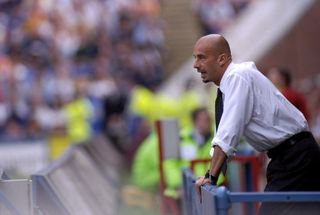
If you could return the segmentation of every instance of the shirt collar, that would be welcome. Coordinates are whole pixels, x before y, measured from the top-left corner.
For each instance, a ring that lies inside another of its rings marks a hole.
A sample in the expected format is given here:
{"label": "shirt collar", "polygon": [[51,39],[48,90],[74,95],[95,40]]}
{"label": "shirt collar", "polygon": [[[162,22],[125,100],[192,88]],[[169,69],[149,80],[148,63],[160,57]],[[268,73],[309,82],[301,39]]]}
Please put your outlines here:
{"label": "shirt collar", "polygon": [[225,91],[225,80],[228,75],[232,70],[235,66],[235,65],[232,61],[228,66],[222,77],[221,82],[220,80],[220,85],[219,87],[223,94]]}

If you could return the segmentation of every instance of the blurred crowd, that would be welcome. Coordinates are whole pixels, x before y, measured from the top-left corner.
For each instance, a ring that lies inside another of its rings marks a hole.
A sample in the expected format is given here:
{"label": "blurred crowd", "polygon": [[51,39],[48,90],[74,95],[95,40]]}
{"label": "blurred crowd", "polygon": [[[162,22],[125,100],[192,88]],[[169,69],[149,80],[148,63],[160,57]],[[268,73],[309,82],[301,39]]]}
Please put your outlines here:
{"label": "blurred crowd", "polygon": [[287,68],[278,67],[274,67],[266,71],[266,75],[283,94],[287,99],[303,113],[309,124],[309,126],[318,142],[320,145],[320,75],[317,74],[313,77],[307,77],[300,79],[294,79],[292,72]]}
{"label": "blurred crowd", "polygon": [[193,0],[193,8],[198,20],[201,27],[204,35],[214,33],[218,33],[222,31],[222,29],[231,24],[234,19],[251,3],[255,0]]}
{"label": "blurred crowd", "polygon": [[84,142],[97,132],[106,131],[106,121],[112,121],[114,126],[119,122],[119,115],[125,111],[125,104],[134,86],[140,85],[152,90],[156,89],[163,79],[162,56],[164,42],[163,25],[159,15],[159,0],[27,0],[1,1],[0,12],[0,134],[1,140],[16,140],[28,138],[38,138],[54,132],[65,132],[69,134],[73,143]]}
{"label": "blurred crowd", "polygon": [[[1,1],[0,15],[0,141],[12,141],[47,137],[53,134],[66,134],[72,144],[85,142],[97,133],[105,134],[123,151],[123,145],[130,140],[135,148],[149,133],[150,123],[159,116],[179,116],[182,125],[190,123],[190,112],[201,103],[195,94],[191,92],[191,82],[186,84],[186,93],[179,100],[155,94],[164,77],[162,60],[164,43],[164,25],[160,15],[161,0],[27,0]],[[215,8],[218,16],[220,10],[225,11],[226,4],[232,7],[232,17],[249,1],[239,0],[208,1],[202,0],[194,2],[196,13],[206,24],[214,21],[204,9]],[[226,23],[220,15],[215,18],[221,21],[219,31]]]}
{"label": "blurred crowd", "polygon": [[316,75],[295,80],[293,86],[296,89],[304,95],[306,99],[307,103],[307,107],[310,114],[310,117],[308,121],[309,123],[310,128],[318,143],[320,144],[320,75],[318,74],[314,74]]}
{"label": "blurred crowd", "polygon": [[[134,149],[146,137],[150,129],[150,122],[160,116],[177,116],[181,118],[181,125],[190,124],[190,113],[198,106],[203,104],[192,90],[192,81],[186,84],[186,90],[181,98],[175,99],[155,94],[164,79],[163,59],[164,47],[164,23],[160,16],[161,0],[26,0],[5,0],[0,3],[0,141],[41,138],[57,133],[65,133],[73,144],[85,142],[97,133],[105,134],[123,150],[121,143],[132,142]],[[220,32],[254,0],[193,0],[193,9],[203,29],[203,34]],[[303,91],[310,94],[310,122],[315,133],[320,139],[319,82],[317,86]]]}

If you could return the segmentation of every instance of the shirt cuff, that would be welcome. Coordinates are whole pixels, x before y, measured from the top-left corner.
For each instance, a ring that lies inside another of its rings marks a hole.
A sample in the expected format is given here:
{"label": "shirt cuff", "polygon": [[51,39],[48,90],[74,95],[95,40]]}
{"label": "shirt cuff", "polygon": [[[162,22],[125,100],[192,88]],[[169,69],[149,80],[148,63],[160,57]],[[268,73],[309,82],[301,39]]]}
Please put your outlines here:
{"label": "shirt cuff", "polygon": [[235,155],[235,150],[236,152],[235,148],[232,147],[227,144],[226,144],[221,141],[220,141],[215,137],[212,141],[212,146],[210,151],[210,155],[212,158],[214,150],[214,146],[218,145],[227,156],[227,157],[231,157]]}

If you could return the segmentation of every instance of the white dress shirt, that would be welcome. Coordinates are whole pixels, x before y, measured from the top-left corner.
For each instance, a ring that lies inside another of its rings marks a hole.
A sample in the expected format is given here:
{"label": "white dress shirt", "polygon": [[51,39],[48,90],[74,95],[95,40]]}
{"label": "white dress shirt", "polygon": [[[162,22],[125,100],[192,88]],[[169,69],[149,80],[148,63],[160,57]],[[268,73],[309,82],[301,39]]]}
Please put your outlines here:
{"label": "white dress shirt", "polygon": [[219,145],[228,157],[234,155],[236,147],[242,137],[258,151],[266,151],[281,143],[281,142],[295,134],[308,129],[308,124],[302,113],[290,103],[264,75],[258,71],[253,62],[245,62],[239,64],[231,63],[228,67],[223,76],[219,87],[223,94],[223,112],[217,133],[212,141],[212,145]]}

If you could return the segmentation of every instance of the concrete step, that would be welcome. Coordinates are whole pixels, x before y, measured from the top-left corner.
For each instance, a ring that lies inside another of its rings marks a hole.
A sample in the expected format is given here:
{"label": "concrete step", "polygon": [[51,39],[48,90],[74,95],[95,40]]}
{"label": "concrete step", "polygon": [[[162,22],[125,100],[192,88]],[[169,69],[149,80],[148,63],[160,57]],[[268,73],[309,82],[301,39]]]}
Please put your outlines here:
{"label": "concrete step", "polygon": [[200,28],[197,23],[197,21],[191,6],[192,0],[163,0],[162,3],[161,14],[162,18],[165,22],[165,35],[166,39],[165,50],[164,65],[166,77],[170,76],[180,67],[182,63],[189,59],[192,54],[193,45],[200,35]]}

